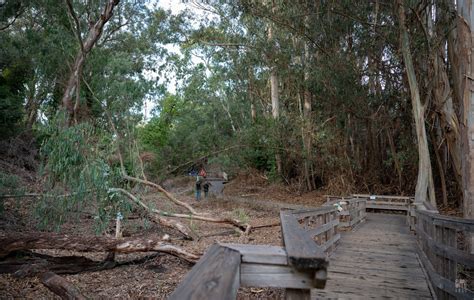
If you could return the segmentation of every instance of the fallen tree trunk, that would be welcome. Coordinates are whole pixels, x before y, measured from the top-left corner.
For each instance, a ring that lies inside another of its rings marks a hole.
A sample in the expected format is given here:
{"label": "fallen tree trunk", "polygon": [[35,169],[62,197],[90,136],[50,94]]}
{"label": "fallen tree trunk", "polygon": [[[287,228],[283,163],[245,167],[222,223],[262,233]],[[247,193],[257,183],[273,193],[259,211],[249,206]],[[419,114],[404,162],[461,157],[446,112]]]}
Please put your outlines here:
{"label": "fallen tree trunk", "polygon": [[40,281],[51,291],[63,299],[67,299],[84,300],[86,299],[76,287],[62,277],[56,274],[51,272],[47,272],[40,277]]}
{"label": "fallen tree trunk", "polygon": [[92,260],[88,258],[80,256],[62,256],[58,257],[27,251],[13,251],[4,260],[0,261],[0,274],[11,274],[15,277],[22,278],[36,276],[48,272],[52,272],[59,275],[64,274],[76,274],[84,272],[94,272],[111,269],[122,266],[143,264],[160,255],[165,255],[162,253],[156,253],[128,261],[124,261],[118,262],[114,260],[110,260],[110,254],[105,260],[99,261]]}
{"label": "fallen tree trunk", "polygon": [[187,214],[172,213],[164,211],[157,209],[151,208],[132,194],[126,190],[121,188],[111,188],[110,191],[120,192],[125,195],[130,199],[147,210],[159,215],[164,216],[180,218],[184,218],[186,219],[203,221],[215,223],[219,223],[232,225],[238,229],[243,233],[248,233],[249,229],[249,225],[241,222],[235,219],[229,218],[217,218],[209,217],[201,215]]}
{"label": "fallen tree trunk", "polygon": [[111,269],[126,263],[120,263],[106,259],[105,261],[96,261],[80,256],[64,256],[58,257],[27,251],[15,251],[10,253],[7,257],[0,262],[0,274],[12,274],[16,277],[21,278],[35,276],[49,271],[58,274],[75,274],[83,272],[94,272],[104,270]]}
{"label": "fallen tree trunk", "polygon": [[43,249],[54,249],[73,250],[81,252],[108,252],[123,253],[146,252],[163,252],[183,259],[192,263],[196,262],[199,256],[172,245],[151,239],[138,238],[116,239],[94,236],[73,236],[41,232],[39,233],[8,233],[0,238],[0,257],[4,257],[13,251],[20,250]]}

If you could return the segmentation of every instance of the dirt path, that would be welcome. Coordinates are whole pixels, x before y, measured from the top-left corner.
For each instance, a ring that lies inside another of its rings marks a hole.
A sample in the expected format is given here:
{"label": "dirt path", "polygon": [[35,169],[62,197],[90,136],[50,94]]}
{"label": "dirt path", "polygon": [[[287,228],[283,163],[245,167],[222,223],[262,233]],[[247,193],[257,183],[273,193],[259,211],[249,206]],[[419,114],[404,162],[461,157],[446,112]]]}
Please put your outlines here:
{"label": "dirt path", "polygon": [[265,200],[246,197],[231,196],[227,196],[222,199],[222,201],[226,201],[235,202],[242,206],[250,208],[250,207],[257,208],[264,208],[268,210],[273,210],[278,212],[282,209],[301,209],[314,208],[315,206],[296,204],[282,202],[269,200]]}

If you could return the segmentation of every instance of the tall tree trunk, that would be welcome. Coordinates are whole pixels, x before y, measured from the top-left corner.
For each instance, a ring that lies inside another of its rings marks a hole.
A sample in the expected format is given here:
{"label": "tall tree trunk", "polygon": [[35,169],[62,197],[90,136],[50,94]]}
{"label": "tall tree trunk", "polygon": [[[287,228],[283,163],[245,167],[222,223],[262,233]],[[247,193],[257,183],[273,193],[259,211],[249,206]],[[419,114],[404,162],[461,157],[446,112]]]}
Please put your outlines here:
{"label": "tall tree trunk", "polygon": [[[473,35],[472,29],[474,26],[474,4],[472,0],[457,0],[457,6],[456,29],[454,35],[451,40],[452,42],[451,61],[453,68],[454,94],[456,98],[460,114],[461,160],[462,185],[463,193],[463,207],[464,217],[469,218],[474,218],[474,91],[474,69]],[[474,239],[470,245],[474,244]]]}
{"label": "tall tree trunk", "polygon": [[389,128],[385,131],[387,132],[387,137],[392,155],[395,167],[397,172],[399,185],[399,191],[403,190],[402,189],[402,184],[403,180],[401,167],[396,150],[395,144],[393,140],[393,136],[391,131]]}
{"label": "tall tree trunk", "polygon": [[[74,61],[66,86],[62,99],[62,104],[68,114],[68,119],[69,125],[76,119],[78,110],[80,105],[79,100],[79,93],[82,69],[84,65],[87,55],[92,49],[102,34],[104,26],[112,16],[114,7],[119,4],[119,0],[108,0],[105,5],[100,17],[93,26],[92,25],[84,42],[80,40],[81,48]],[[77,34],[80,39],[80,33]],[[79,32],[78,28],[75,29]]]}
{"label": "tall tree trunk", "polygon": [[[270,82],[270,86],[272,109],[272,113],[273,119],[277,122],[279,118],[280,114],[279,107],[279,85],[278,87],[279,81],[277,71],[277,69],[273,61],[273,57],[271,57],[271,65]],[[277,171],[278,175],[282,175],[282,166],[281,155],[277,149],[276,151],[275,158]],[[268,32],[268,42],[273,43],[274,36],[273,35],[273,26],[269,23]],[[271,3],[272,7],[272,12],[275,10],[274,3]]]}
{"label": "tall tree trunk", "polygon": [[441,185],[443,200],[443,205],[446,206],[448,205],[447,191],[446,184],[446,180],[445,173],[442,161],[441,156],[438,149],[435,135],[433,131],[430,131],[430,136],[433,146],[439,174],[439,178]]}
{"label": "tall tree trunk", "polygon": [[432,172],[424,117],[425,107],[421,102],[419,89],[414,68],[410,47],[408,33],[405,22],[406,18],[403,0],[397,0],[400,26],[400,38],[402,54],[405,67],[409,83],[411,96],[413,113],[415,121],[416,135],[417,136],[419,168],[415,194],[415,202],[421,202],[427,200],[428,196],[432,204],[436,207],[436,202],[432,176]]}
{"label": "tall tree trunk", "polygon": [[248,74],[248,95],[250,103],[251,117],[252,122],[254,122],[256,121],[257,113],[255,103],[254,94],[253,96],[254,91],[253,84],[253,74],[249,67]]}
{"label": "tall tree trunk", "polygon": [[[304,45],[304,55],[303,59],[304,77],[304,90],[303,97],[304,101],[303,108],[303,142],[305,154],[304,163],[304,174],[306,183],[306,187],[309,192],[314,189],[311,169],[312,159],[312,133],[313,133],[311,116],[312,108],[312,95],[309,89],[310,71],[310,46],[307,41],[303,41]],[[308,27],[310,26],[309,22],[309,18],[307,15],[305,18],[305,26]],[[308,3],[308,10],[312,11],[311,0]]]}

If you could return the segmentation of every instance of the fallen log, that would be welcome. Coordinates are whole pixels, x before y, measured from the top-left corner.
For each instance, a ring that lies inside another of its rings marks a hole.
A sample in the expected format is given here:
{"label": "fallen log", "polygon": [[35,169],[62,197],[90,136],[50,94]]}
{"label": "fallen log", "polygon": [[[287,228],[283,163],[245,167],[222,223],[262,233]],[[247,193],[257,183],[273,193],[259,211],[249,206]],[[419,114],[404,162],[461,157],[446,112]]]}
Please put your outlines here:
{"label": "fallen log", "polygon": [[7,256],[4,260],[0,261],[0,274],[12,274],[14,277],[21,278],[37,276],[46,272],[52,272],[59,275],[66,274],[76,274],[86,272],[94,272],[112,269],[118,267],[130,265],[136,265],[144,263],[164,254],[162,253],[156,253],[139,258],[126,261],[122,261],[118,262],[110,259],[110,254],[104,261],[96,261],[80,256],[62,256],[58,257],[29,251],[14,251]]}
{"label": "fallen log", "polygon": [[54,273],[50,272],[46,272],[40,277],[40,281],[51,291],[63,299],[67,299],[84,300],[86,299],[76,287],[62,277]]}
{"label": "fallen log", "polygon": [[62,256],[58,257],[27,251],[15,251],[10,253],[7,257],[0,261],[0,274],[12,274],[16,277],[21,278],[35,276],[50,271],[59,274],[75,274],[83,272],[92,272],[110,269],[128,263],[128,262],[119,263],[109,259],[110,255],[103,261],[96,261],[80,256]]}
{"label": "fallen log", "polygon": [[43,249],[52,249],[73,250],[81,252],[109,252],[122,253],[145,252],[163,252],[180,258],[192,263],[196,262],[199,258],[199,256],[172,245],[151,239],[139,238],[134,238],[114,239],[105,237],[93,236],[75,236],[38,232],[36,233],[8,233],[0,237],[0,257],[4,257],[13,251],[20,250]]}
{"label": "fallen log", "polygon": [[190,214],[173,213],[153,208],[151,208],[143,202],[138,198],[126,190],[121,188],[110,188],[110,191],[115,192],[119,192],[126,196],[137,204],[149,211],[161,216],[180,218],[210,222],[215,223],[227,224],[231,225],[235,227],[243,233],[241,234],[247,234],[249,230],[249,225],[242,222],[236,219],[224,217],[220,218],[206,217],[201,214],[198,215]]}

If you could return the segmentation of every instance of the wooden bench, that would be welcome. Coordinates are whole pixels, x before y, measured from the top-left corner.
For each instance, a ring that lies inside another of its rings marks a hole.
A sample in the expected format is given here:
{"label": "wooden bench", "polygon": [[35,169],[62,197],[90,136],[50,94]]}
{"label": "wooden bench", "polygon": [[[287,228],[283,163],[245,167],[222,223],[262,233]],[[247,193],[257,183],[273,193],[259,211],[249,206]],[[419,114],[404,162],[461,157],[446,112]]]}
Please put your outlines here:
{"label": "wooden bench", "polygon": [[334,249],[340,237],[337,228],[339,221],[338,210],[334,207],[324,207],[315,209],[281,211],[280,215],[284,247],[263,245],[231,244],[213,244],[186,276],[168,299],[235,299],[240,286],[286,288],[286,299],[309,299],[311,288],[324,288],[327,278],[328,256]]}

